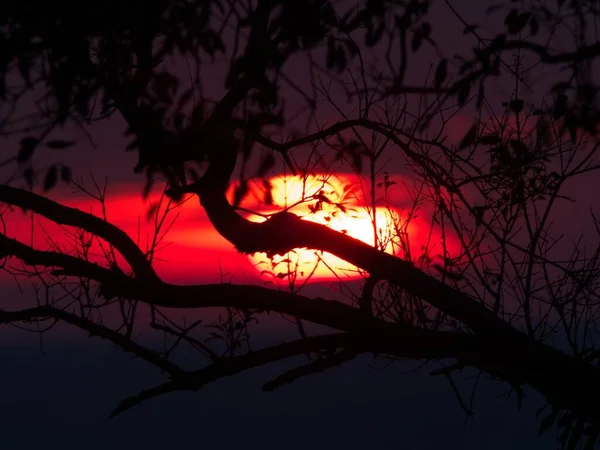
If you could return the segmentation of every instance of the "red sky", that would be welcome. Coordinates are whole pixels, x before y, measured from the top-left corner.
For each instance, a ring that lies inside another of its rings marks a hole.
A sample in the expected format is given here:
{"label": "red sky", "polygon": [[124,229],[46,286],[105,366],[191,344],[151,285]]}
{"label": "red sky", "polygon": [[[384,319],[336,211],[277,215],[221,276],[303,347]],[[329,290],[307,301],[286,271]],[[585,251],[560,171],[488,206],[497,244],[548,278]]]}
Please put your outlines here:
{"label": "red sky", "polygon": [[[260,262],[266,263],[265,258],[258,255],[251,257],[237,253],[233,246],[215,231],[197,201],[192,197],[172,211],[166,220],[167,224],[176,219],[167,233],[155,264],[158,272],[167,281],[179,283],[234,282],[259,282],[259,271],[269,267],[265,264],[257,270],[254,265]],[[146,219],[149,206],[161,198],[157,193],[145,201],[141,199],[140,185],[109,185],[105,205],[108,220],[125,231],[145,249],[147,244],[152,238],[153,222]],[[329,222],[333,228],[346,231],[353,236],[373,244],[373,233],[368,213],[360,206],[364,200],[359,179],[352,175],[343,175],[329,181],[328,193],[338,192],[340,188],[352,184],[354,195],[346,197],[344,205],[348,208],[347,214],[337,211]],[[48,235],[57,244],[66,248],[73,248],[72,239],[65,230],[36,215],[34,221],[33,241],[36,248],[46,249],[50,246]],[[390,187],[390,210],[396,219],[404,218],[412,202],[404,184],[406,180],[398,176],[389,176],[395,184]],[[7,235],[25,242],[31,241],[32,217],[18,210],[7,215]],[[99,202],[82,194],[54,197],[58,202],[98,215],[103,213]],[[429,233],[425,210],[409,226],[413,256],[418,253]],[[275,205],[284,205],[284,188],[291,202],[300,195],[298,181],[288,180],[284,186],[281,178],[272,178],[275,185],[273,192]],[[378,211],[378,227],[384,237],[389,230],[385,221],[390,219],[390,213],[381,207]],[[266,213],[273,212],[277,209],[261,207],[251,194],[242,206]],[[314,276],[314,281],[336,278],[322,264]],[[101,247],[93,245],[93,259],[102,260]],[[327,204],[324,210],[319,212],[313,220],[323,223],[327,212]],[[307,206],[293,208],[296,213],[310,217]],[[306,185],[306,194],[316,193],[318,184]],[[310,271],[310,262],[298,270]],[[345,277],[355,278],[359,275],[346,274]],[[386,251],[394,252],[390,243]],[[334,266],[333,259],[325,261]],[[377,195],[382,196],[382,188]],[[303,258],[308,257],[304,251]],[[331,197],[335,201],[335,193]]]}
{"label": "red sky", "polygon": [[[273,282],[285,289],[288,280],[260,274],[260,270],[269,269],[270,265],[264,256],[256,255],[249,257],[240,253],[214,230],[199,203],[193,197],[172,211],[166,223],[176,219],[165,237],[163,247],[158,253],[154,264],[160,276],[166,281],[181,284],[192,284],[225,282],[263,284]],[[147,242],[152,238],[153,222],[146,220],[149,205],[161,199],[157,193],[146,201],[142,200],[140,184],[109,184],[105,204],[107,219],[128,233],[145,251]],[[8,236],[29,244],[32,237],[35,248],[45,250],[55,245],[66,251],[73,250],[73,229],[60,227],[39,216],[33,218],[33,235],[31,215],[17,209],[5,215]],[[329,181],[328,194],[335,202],[335,196],[330,193],[352,183],[356,191],[354,198],[346,199],[347,218],[335,217],[333,228],[347,229],[350,235],[373,242],[372,228],[366,212],[358,206],[364,201],[358,179],[353,175],[343,175]],[[340,285],[329,269],[321,263],[311,280],[317,283],[304,285],[305,295],[322,295],[328,298],[340,298]],[[406,216],[406,211],[412,204],[403,177],[391,175],[389,180],[395,183],[390,189],[390,209],[398,219]],[[27,280],[21,279],[26,295],[16,294],[15,281],[4,272],[0,272],[0,283],[5,293],[12,292],[5,307],[24,307],[23,300],[28,308],[35,300]],[[55,200],[72,207],[101,216],[102,210],[100,203],[84,194],[60,194],[56,191],[50,196]],[[409,227],[412,240],[411,251],[415,254],[420,251],[420,245],[428,236],[426,211],[422,211]],[[211,323],[214,311],[170,311],[169,316],[172,320],[202,318],[204,323]],[[343,272],[337,271],[343,281],[360,280],[359,274],[347,270],[352,268],[335,258],[323,255],[328,266],[346,268]],[[314,260],[307,260],[313,253],[305,251],[300,253],[302,260],[298,269],[306,273],[298,278],[302,282],[311,271]],[[286,329],[278,315],[272,315],[262,321],[270,331]],[[283,193],[281,179],[271,179],[275,185],[273,196],[276,204],[282,204]],[[266,213],[273,212],[273,208],[265,210],[250,195],[242,206]],[[96,243],[91,248],[91,260],[104,263],[101,246]],[[120,318],[119,310],[111,309],[103,314],[105,324]],[[287,180],[288,199],[292,200],[297,187],[292,180]],[[378,227],[385,229],[385,210],[378,210],[379,222]],[[307,213],[307,207],[292,209],[301,216]],[[307,185],[307,194],[316,193],[314,183]],[[354,283],[344,283],[343,290],[354,289]],[[59,333],[66,338],[72,334],[66,329]],[[19,261],[11,260],[12,264],[21,268]],[[278,266],[275,272],[283,272],[285,268]],[[322,219],[325,215],[322,210],[317,216]],[[143,323],[139,331],[145,331]],[[440,238],[434,233],[433,240]],[[394,250],[389,245],[387,251]]]}
{"label": "red sky", "polygon": [[[220,276],[220,266],[224,273],[253,274],[253,268],[246,257],[237,253],[228,242],[214,230],[197,202],[188,201],[177,208],[169,217],[173,219],[178,216],[163,242],[166,246],[157,253],[158,258],[155,264],[159,272],[167,281],[183,283],[218,281]],[[106,202],[107,219],[112,223],[125,231],[146,250],[146,243],[152,239],[153,222],[145,219],[150,203],[159,200],[159,195],[152,195],[147,202],[143,200],[138,186],[110,186]],[[65,231],[47,220],[35,216],[34,243],[37,248],[45,249],[49,246],[46,233],[61,245],[72,246]],[[7,235],[25,242],[30,242],[31,224],[31,215],[24,215],[20,210],[11,213],[7,221]],[[62,203],[100,216],[102,212],[99,202],[81,195],[53,199]],[[94,246],[96,258],[101,260],[101,248]]]}

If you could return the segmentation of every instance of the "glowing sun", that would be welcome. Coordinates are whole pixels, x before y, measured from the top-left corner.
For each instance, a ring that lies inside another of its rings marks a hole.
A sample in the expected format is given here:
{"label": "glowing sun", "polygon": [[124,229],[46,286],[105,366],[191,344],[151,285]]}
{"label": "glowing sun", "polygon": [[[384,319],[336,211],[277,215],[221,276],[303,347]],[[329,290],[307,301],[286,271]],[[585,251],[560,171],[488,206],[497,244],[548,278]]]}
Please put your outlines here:
{"label": "glowing sun", "polygon": [[[372,246],[377,242],[377,247],[391,254],[397,253],[401,246],[401,237],[410,234],[411,225],[403,226],[399,212],[391,208],[375,207],[375,218],[373,211],[365,206],[363,187],[359,178],[350,175],[340,176],[310,175],[303,177],[274,177],[264,183],[251,186],[246,201],[240,205],[264,215],[247,215],[248,219],[257,222],[266,221],[266,216],[286,208],[306,220],[322,224],[360,240]],[[310,249],[296,249],[288,254],[270,259],[263,252],[249,256],[251,262],[264,275],[274,279],[299,281],[312,280],[327,280],[361,276],[356,267],[329,253]]]}

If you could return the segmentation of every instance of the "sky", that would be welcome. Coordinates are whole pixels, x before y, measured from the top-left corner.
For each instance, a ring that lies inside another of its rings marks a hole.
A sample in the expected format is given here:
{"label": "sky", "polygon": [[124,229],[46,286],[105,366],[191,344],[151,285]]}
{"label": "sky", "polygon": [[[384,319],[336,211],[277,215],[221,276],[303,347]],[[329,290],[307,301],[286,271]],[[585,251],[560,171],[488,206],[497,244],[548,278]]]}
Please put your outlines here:
{"label": "sky", "polygon": [[[303,360],[281,362],[217,382],[196,393],[173,394],[144,404],[109,421],[108,416],[121,399],[164,380],[156,370],[110,346],[75,330],[59,327],[40,340],[40,336],[5,327],[0,330],[0,399],[0,428],[6,448],[18,450],[36,448],[43,444],[66,450],[84,447],[94,449],[156,448],[196,445],[227,449],[247,444],[267,450],[284,447],[289,449],[322,448],[342,446],[349,449],[369,447],[380,449],[402,448],[417,449],[452,448],[471,449],[548,448],[556,437],[552,432],[538,438],[535,412],[541,404],[536,394],[530,392],[520,413],[513,398],[503,405],[501,385],[483,381],[477,398],[475,421],[467,421],[446,380],[427,376],[425,368],[413,373],[415,363],[398,363],[389,368],[367,356],[325,373],[303,379],[272,393],[262,393],[259,385]],[[157,270],[165,280],[176,283],[242,282],[265,283],[256,265],[262,260],[242,255],[212,229],[201,208],[192,200],[176,210],[179,216],[165,241],[171,242],[159,255],[164,261],[156,261]],[[41,155],[41,159],[68,161],[82,177],[92,172],[98,181],[109,175],[107,206],[109,220],[136,237],[139,224],[142,245],[152,225],[144,220],[149,203],[141,202],[141,186],[131,170],[137,161],[136,153],[122,153],[124,124],[115,118],[95,124],[92,131],[93,143],[82,139],[77,146],[60,155]],[[449,50],[463,46],[462,25],[453,22],[438,2],[433,16]],[[49,195],[58,201],[99,215],[99,205],[85,196],[61,187]],[[19,305],[33,301],[27,286],[22,294],[4,274],[0,278],[4,305]],[[8,221],[8,236],[28,240],[29,218],[16,210]],[[306,292],[335,298],[337,288],[325,271],[317,275],[318,282],[308,286]],[[482,17],[485,2],[453,1],[468,20]],[[593,201],[589,189],[575,190],[584,207],[572,213],[565,209],[565,227]],[[456,142],[470,126],[468,114],[456,118],[448,130]],[[281,323],[273,320],[260,337],[267,343],[277,343],[282,337],[277,331]],[[400,193],[392,202],[392,210],[401,215],[409,203]],[[401,184],[407,174],[392,162],[391,179]],[[55,239],[66,241],[61,231],[42,221],[37,227],[44,226]],[[323,122],[337,118],[334,109],[323,107]],[[501,88],[489,94],[500,101],[506,93]],[[33,242],[44,245],[44,235],[37,230]],[[348,286],[358,286],[359,279],[348,274]],[[459,382],[459,387],[469,395],[471,383]],[[413,233],[418,246],[420,227],[417,219]],[[181,353],[177,358],[192,358],[196,355]],[[417,80],[424,74],[416,72],[409,75]],[[152,195],[148,202],[157,201],[158,194]]]}

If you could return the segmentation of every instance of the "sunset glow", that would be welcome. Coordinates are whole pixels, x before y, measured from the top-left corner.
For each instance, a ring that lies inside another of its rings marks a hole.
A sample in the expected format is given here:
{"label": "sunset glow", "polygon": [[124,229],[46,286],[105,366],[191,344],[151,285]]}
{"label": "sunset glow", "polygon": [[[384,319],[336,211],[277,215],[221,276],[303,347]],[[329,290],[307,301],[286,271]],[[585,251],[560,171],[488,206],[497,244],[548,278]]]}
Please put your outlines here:
{"label": "sunset glow", "polygon": [[[305,220],[322,224],[374,246],[376,229],[378,247],[393,255],[400,247],[398,233],[405,232],[411,234],[415,226],[402,227],[400,213],[392,208],[376,207],[374,222],[372,212],[365,208],[360,181],[357,177],[315,175],[303,177],[275,177],[269,180],[272,205],[268,207],[257,208],[261,214],[268,215],[287,207],[292,212],[300,216]],[[270,261],[264,253],[258,253],[250,256],[250,260],[263,275],[279,279],[287,279],[289,275],[296,280],[317,280],[356,277],[361,276],[355,266],[329,253],[306,249],[298,249],[285,255],[277,255]],[[260,187],[249,193],[250,201],[265,198],[266,188]],[[249,215],[249,219],[258,222],[266,220],[263,216]]]}
{"label": "sunset glow", "polygon": [[[431,230],[427,212],[423,210],[407,221],[411,200],[399,177],[395,178],[393,192],[386,194],[388,200],[394,195],[393,203],[375,208],[375,224],[371,212],[365,205],[370,203],[370,185],[366,180],[351,174],[328,176],[317,174],[303,178],[278,176],[265,180],[251,181],[247,195],[242,200],[240,214],[255,222],[265,221],[268,216],[285,208],[306,220],[322,224],[373,246],[377,229],[377,247],[400,257],[417,259],[425,252],[433,256],[442,252],[440,230]],[[284,256],[276,256],[271,261],[263,252],[249,256],[240,253],[214,229],[195,196],[171,210],[161,230],[162,241],[153,261],[156,270],[165,281],[181,283],[224,282],[273,282],[280,283],[359,278],[361,275],[354,266],[328,253],[307,249],[298,249]],[[105,209],[108,221],[122,229],[145,250],[152,242],[157,217],[147,218],[149,207],[161,199],[160,194],[152,194],[144,201],[137,187],[113,185],[106,196]],[[37,215],[32,219],[31,215],[16,209],[4,212],[8,236],[33,245],[41,250],[58,247],[65,252],[81,251],[81,244],[73,234],[76,230],[69,227],[62,227]],[[54,197],[61,203],[99,216],[103,214],[100,203],[86,195],[80,194]],[[90,261],[105,264],[106,243],[94,239],[88,253]],[[446,248],[453,253],[457,250],[457,240],[447,237]],[[379,205],[385,204],[383,193],[380,186],[376,196]],[[228,194],[232,201],[236,186],[234,182]],[[163,198],[162,212],[169,201]]]}

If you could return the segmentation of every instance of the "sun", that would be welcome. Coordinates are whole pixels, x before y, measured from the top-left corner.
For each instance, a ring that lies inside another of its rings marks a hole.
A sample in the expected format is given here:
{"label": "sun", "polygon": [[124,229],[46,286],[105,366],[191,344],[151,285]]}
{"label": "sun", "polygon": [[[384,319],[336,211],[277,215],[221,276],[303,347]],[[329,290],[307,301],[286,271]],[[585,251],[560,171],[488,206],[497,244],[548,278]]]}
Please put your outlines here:
{"label": "sun", "polygon": [[[400,213],[391,207],[375,207],[375,218],[372,211],[365,207],[363,191],[360,178],[349,175],[328,176],[324,175],[308,175],[295,177],[277,176],[251,188],[245,205],[261,214],[267,216],[284,208],[300,216],[305,220],[322,224],[373,246],[377,243],[378,248],[392,254],[397,253],[401,246],[400,237],[409,233],[413,225],[403,226]],[[355,266],[329,253],[310,249],[297,249],[284,255],[277,255],[270,260],[265,253],[258,253],[249,256],[251,262],[262,275],[277,280],[293,280],[298,282],[356,278],[362,276]],[[248,219],[258,223],[267,219],[257,215],[247,215]],[[266,197],[270,205],[263,204]]]}

